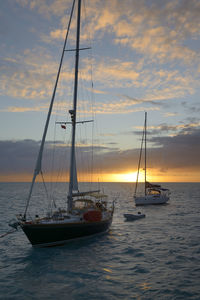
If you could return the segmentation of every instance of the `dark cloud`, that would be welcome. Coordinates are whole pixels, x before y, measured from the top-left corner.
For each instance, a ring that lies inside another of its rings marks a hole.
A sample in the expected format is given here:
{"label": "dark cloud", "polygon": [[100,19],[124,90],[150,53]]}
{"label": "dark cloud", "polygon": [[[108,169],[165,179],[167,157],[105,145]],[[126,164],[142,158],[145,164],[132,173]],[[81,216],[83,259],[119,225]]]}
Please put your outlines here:
{"label": "dark cloud", "polygon": [[200,148],[200,132],[199,128],[194,128],[184,128],[179,134],[175,136],[161,137],[155,137],[151,138],[151,142],[153,142],[156,147],[155,149],[151,149],[149,156],[153,157],[154,166],[159,167],[164,169],[177,168],[193,168],[197,170],[200,168],[200,162],[199,158]]}
{"label": "dark cloud", "polygon": [[[153,147],[148,147],[148,154],[147,159],[149,168],[158,168],[163,172],[170,169],[181,168],[184,170],[193,168],[197,171],[200,167],[199,152],[200,154],[200,128],[195,128],[189,127],[187,128],[183,128],[180,133],[174,136],[150,137],[148,142],[148,146],[153,145]],[[85,146],[77,147],[77,163],[79,171],[90,171],[92,159],[94,163],[93,168],[94,172],[100,170],[104,173],[115,173],[126,172],[126,170],[137,169],[139,153],[139,149],[130,149],[121,151],[120,149],[100,146]],[[40,142],[29,140],[24,140],[22,141],[0,141],[0,166],[1,174],[26,173],[31,173],[34,169]],[[60,168],[69,169],[70,151],[70,147],[58,141],[54,142],[48,141],[44,151],[43,171],[57,170]],[[94,150],[94,154],[92,154],[92,150]],[[54,162],[52,165],[52,157]]]}
{"label": "dark cloud", "polygon": [[[199,157],[200,149],[200,126],[196,119],[192,118],[191,123],[172,126],[163,123],[156,128],[148,131],[148,155],[147,159],[149,168],[158,168],[163,171],[176,168],[187,168],[200,169],[200,163]],[[106,173],[126,172],[126,170],[137,169],[139,149],[135,149],[121,150],[117,148],[115,143],[110,143],[106,146],[96,145],[93,146],[83,143],[76,148],[77,156],[77,166],[80,171],[89,173],[92,169],[92,160],[94,173],[100,170]],[[28,140],[20,141],[0,141],[0,169],[1,175],[24,173],[32,173],[34,169],[40,145],[40,141]],[[44,150],[44,158],[42,163],[44,172],[57,171],[61,169],[69,170],[70,150],[69,146],[60,141],[47,141]],[[142,137],[142,131],[133,131],[132,134]],[[167,136],[161,135],[169,132],[173,132],[173,136]]]}
{"label": "dark cloud", "polygon": [[[155,129],[147,129],[147,132],[148,136],[157,135],[161,133],[167,132],[168,133],[170,131],[176,131],[178,130],[178,126],[171,126],[166,124],[162,124],[157,127],[157,129],[155,126]],[[122,132],[119,134],[126,135],[135,135],[141,137],[142,137],[143,133],[143,130],[140,130],[136,131],[130,131]]]}
{"label": "dark cloud", "polygon": [[184,101],[181,103],[184,108],[185,108],[186,112],[190,114],[191,113],[199,113],[200,111],[200,103],[198,102],[199,103],[194,103],[192,104],[189,102]]}
{"label": "dark cloud", "polygon": [[[151,135],[148,133],[148,150],[147,154],[148,166],[150,168],[159,168],[162,172],[169,169],[182,168],[183,170],[187,168],[191,169],[192,168],[196,170],[200,169],[200,161],[199,157],[200,149],[200,127],[193,127],[192,124],[187,124],[180,130],[180,126],[171,126],[163,125],[159,131],[159,133],[163,132],[174,131],[180,131],[173,136],[162,136],[156,137],[155,135],[158,131],[151,131]],[[121,152],[120,151],[116,152],[109,153],[110,157],[107,167],[112,165],[114,169],[119,168],[115,171],[122,171],[124,166],[124,169],[132,167],[133,168],[137,168],[137,165],[139,153],[139,149],[134,149]],[[134,132],[134,134],[138,134],[141,138],[142,131],[138,132]],[[105,154],[104,161],[107,161],[108,155],[109,154]],[[113,161],[116,161],[114,166]]]}
{"label": "dark cloud", "polygon": [[36,159],[36,156],[38,152],[39,146],[38,142],[31,140],[24,140],[22,141],[0,141],[0,170],[2,174],[7,173],[28,172],[30,172],[34,167],[34,163]]}
{"label": "dark cloud", "polygon": [[[190,133],[194,133],[196,129],[198,132],[198,128],[200,123],[198,118],[188,117],[187,120],[190,123],[185,123],[184,121],[180,121],[180,124],[176,125],[169,125],[165,123],[160,124],[160,125],[149,128],[147,128],[147,133],[148,137],[150,136],[166,134],[167,133],[171,133],[169,132],[179,135],[184,135]],[[143,131],[141,130],[137,131],[130,131],[125,134],[133,134],[137,136],[142,136]]]}
{"label": "dark cloud", "polygon": [[[40,141],[28,140],[24,140],[22,141],[0,141],[0,170],[1,174],[26,173],[34,172],[35,165],[37,157],[39,151]],[[69,170],[70,152],[70,148],[69,146],[60,141],[47,141],[45,145],[43,156],[42,167],[44,172],[55,171],[62,169]],[[107,153],[110,151],[110,147],[102,146],[96,146],[84,145],[76,148],[77,156],[77,165],[79,165],[79,171],[86,171],[90,162],[95,156],[96,166],[98,168],[102,165],[101,157],[105,157],[103,153]],[[93,156],[93,152],[96,153]]]}

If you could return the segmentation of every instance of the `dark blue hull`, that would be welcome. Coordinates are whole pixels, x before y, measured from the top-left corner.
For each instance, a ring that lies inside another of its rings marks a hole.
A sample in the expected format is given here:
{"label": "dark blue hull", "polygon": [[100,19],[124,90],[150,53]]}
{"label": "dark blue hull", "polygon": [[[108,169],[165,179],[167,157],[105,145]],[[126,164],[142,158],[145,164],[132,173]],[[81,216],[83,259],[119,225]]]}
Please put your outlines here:
{"label": "dark blue hull", "polygon": [[44,247],[48,246],[61,245],[73,239],[81,238],[92,235],[107,231],[112,223],[112,218],[97,222],[81,222],[75,223],[39,224],[30,224],[22,223],[21,226],[22,229],[33,246]]}

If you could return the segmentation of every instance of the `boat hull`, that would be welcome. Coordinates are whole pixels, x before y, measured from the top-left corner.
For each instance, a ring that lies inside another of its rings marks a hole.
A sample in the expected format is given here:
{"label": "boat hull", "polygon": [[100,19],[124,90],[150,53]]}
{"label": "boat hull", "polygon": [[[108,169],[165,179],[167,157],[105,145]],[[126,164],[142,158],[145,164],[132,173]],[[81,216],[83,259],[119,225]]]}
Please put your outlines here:
{"label": "boat hull", "polygon": [[148,196],[135,197],[135,202],[136,206],[143,205],[158,205],[167,203],[169,199],[170,198],[166,196],[162,196],[146,195]]}
{"label": "boat hull", "polygon": [[112,218],[108,219],[97,222],[85,222],[52,224],[24,224],[26,223],[21,224],[21,227],[30,242],[33,246],[44,247],[60,245],[64,244],[70,240],[81,238],[107,231],[112,223]]}
{"label": "boat hull", "polygon": [[140,219],[145,217],[145,214],[124,214],[124,216],[127,222],[128,221],[132,221]]}

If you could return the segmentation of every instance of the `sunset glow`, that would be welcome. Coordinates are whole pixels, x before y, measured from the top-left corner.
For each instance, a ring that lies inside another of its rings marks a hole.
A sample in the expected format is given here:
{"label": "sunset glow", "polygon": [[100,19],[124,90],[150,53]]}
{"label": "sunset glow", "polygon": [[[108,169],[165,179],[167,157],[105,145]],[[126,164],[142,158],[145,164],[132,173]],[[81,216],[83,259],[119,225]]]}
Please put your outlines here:
{"label": "sunset glow", "polygon": [[[180,174],[181,170],[176,169],[172,172],[168,172],[162,173],[158,170],[154,169],[156,170],[151,170],[152,175],[148,174],[147,177],[147,181],[154,182],[200,182],[200,175],[198,171],[194,172],[192,170],[188,172],[183,172],[181,176],[176,174]],[[118,173],[114,173],[94,174],[78,174],[78,178],[80,182],[136,182],[137,172]],[[13,174],[0,175],[0,182],[30,182],[32,179],[32,174],[24,173],[11,173]],[[52,181],[57,182],[64,182],[68,181],[68,174],[64,174],[58,179],[57,175],[48,174],[44,174],[45,181],[50,182]],[[139,182],[144,182],[144,173],[139,175]],[[41,183],[42,179],[39,175],[37,181]]]}
{"label": "sunset glow", "polygon": [[136,182],[137,176],[137,172],[131,172],[133,173],[119,174],[113,174],[112,177],[112,181],[121,182]]}

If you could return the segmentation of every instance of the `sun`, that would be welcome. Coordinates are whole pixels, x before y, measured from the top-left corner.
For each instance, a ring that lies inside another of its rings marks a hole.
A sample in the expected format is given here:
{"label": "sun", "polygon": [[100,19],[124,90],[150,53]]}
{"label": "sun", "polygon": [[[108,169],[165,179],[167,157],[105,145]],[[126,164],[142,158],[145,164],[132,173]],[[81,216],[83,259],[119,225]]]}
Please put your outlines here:
{"label": "sun", "polygon": [[114,174],[112,175],[113,179],[113,181],[122,182],[136,182],[137,176],[137,172],[128,172],[130,173],[120,174]]}
{"label": "sun", "polygon": [[124,182],[135,182],[137,178],[137,172],[131,172],[133,173],[122,174],[122,178]]}

